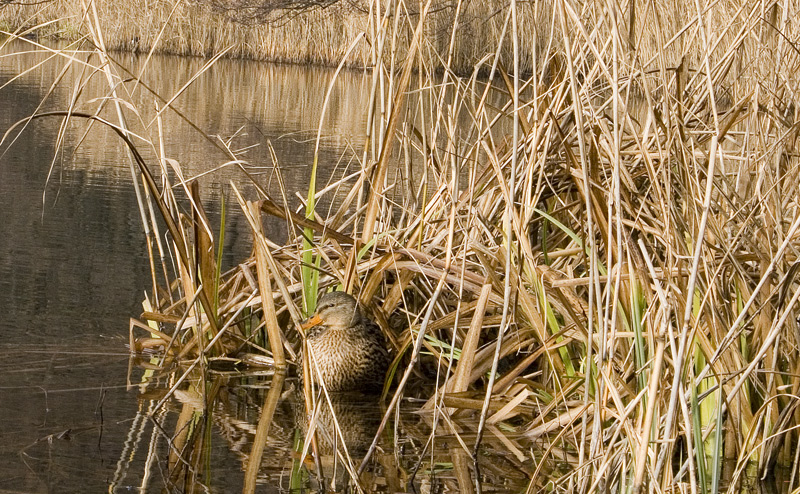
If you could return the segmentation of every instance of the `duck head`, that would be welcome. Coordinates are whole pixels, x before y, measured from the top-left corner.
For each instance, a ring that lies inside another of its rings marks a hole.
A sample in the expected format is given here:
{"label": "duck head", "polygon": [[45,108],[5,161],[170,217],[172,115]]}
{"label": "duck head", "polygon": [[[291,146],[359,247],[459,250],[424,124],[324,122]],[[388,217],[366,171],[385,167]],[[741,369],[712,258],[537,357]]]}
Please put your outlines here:
{"label": "duck head", "polygon": [[355,299],[347,293],[337,291],[327,293],[321,296],[318,302],[316,311],[314,315],[302,324],[302,329],[307,330],[315,326],[323,325],[330,328],[337,329],[344,329],[358,325],[362,322],[362,317]]}

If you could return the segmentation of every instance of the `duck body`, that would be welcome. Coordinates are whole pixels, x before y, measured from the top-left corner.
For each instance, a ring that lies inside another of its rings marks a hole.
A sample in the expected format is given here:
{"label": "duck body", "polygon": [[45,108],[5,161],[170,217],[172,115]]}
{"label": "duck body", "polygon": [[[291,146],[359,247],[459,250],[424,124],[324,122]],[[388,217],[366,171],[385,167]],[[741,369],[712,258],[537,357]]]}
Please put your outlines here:
{"label": "duck body", "polygon": [[315,382],[322,381],[329,391],[361,391],[369,393],[381,392],[386,372],[390,361],[383,335],[377,325],[362,315],[354,298],[343,292],[329,292],[320,297],[315,314],[302,326],[306,331],[307,343],[314,360],[311,364],[310,370]]}

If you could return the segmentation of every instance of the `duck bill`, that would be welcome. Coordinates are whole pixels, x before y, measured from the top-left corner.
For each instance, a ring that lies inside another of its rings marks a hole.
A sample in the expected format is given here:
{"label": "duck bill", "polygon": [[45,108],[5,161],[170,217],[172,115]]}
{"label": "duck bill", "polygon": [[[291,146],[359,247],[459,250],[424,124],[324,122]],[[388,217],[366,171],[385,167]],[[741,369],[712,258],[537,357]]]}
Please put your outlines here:
{"label": "duck bill", "polygon": [[323,321],[322,318],[318,315],[316,314],[310,318],[303,323],[302,323],[301,327],[303,330],[307,330],[324,322]]}

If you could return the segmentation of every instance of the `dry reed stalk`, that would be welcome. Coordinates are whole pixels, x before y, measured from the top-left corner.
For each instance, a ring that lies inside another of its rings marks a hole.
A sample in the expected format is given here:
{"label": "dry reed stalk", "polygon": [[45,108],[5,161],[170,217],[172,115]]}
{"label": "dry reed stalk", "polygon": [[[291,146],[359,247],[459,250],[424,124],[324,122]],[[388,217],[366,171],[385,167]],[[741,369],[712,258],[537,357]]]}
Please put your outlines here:
{"label": "dry reed stalk", "polygon": [[[274,361],[277,368],[282,369],[286,368],[286,363],[281,336],[281,330],[278,325],[272,291],[270,264],[275,262],[270,259],[271,255],[264,239],[260,207],[256,204],[249,202],[241,205],[247,219],[253,231],[255,250],[255,256],[258,279],[258,288],[261,295],[261,306]],[[237,198],[241,199],[237,192]]]}

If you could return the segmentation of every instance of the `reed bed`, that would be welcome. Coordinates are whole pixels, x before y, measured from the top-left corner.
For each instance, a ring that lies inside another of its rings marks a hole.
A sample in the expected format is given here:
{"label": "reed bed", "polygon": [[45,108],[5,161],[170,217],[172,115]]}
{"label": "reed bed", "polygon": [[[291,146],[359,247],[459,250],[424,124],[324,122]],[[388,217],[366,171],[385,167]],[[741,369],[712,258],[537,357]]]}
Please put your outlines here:
{"label": "reed bed", "polygon": [[[348,66],[373,68],[375,48],[364,42],[348,53],[349,44],[361,32],[377,40],[381,32],[392,28],[392,41],[382,52],[386,66],[391,66],[390,57],[405,58],[413,25],[417,24],[422,3],[389,6],[369,1],[325,2],[327,8],[263,13],[266,9],[236,7],[259,5],[270,7],[277,2],[202,0],[187,2],[153,2],[142,0],[111,0],[97,4],[98,21],[104,26],[104,46],[111,51],[160,52],[208,58],[225,51],[225,56],[293,63],[313,63],[335,66],[345,59]],[[673,67],[685,56],[695,69],[707,55],[716,63],[717,57],[734,55],[734,69],[745,69],[754,62],[783,69],[774,57],[782,55],[778,45],[795,40],[798,28],[790,16],[796,7],[791,1],[780,7],[759,2],[712,2],[701,7],[705,28],[719,36],[709,50],[697,41],[696,20],[698,7],[692,2],[630,2],[615,13],[615,23],[606,23],[605,3],[575,2],[571,21],[585,28],[583,35],[599,48],[617,24],[619,41],[651,69],[656,57]],[[428,8],[424,25],[426,70],[448,70],[467,75],[496,48],[505,67],[512,67],[513,52],[505,30],[508,5],[491,1],[451,2],[437,0]],[[0,2],[0,29],[9,32],[25,32],[30,36],[76,41],[86,34],[83,1],[77,0],[50,2]],[[529,2],[517,3],[519,71],[528,75],[544,69],[536,64],[564,48],[559,23],[554,22],[552,7]],[[783,41],[769,32],[775,30],[786,35]],[[280,3],[313,4],[288,0]],[[751,38],[742,44],[741,35]],[[762,37],[771,43],[760,43]],[[735,53],[726,53],[735,46]]]}
{"label": "reed bed", "polygon": [[[682,4],[678,7],[592,2],[519,5],[513,1],[497,9],[497,43],[483,47],[465,77],[455,54],[464,29],[455,13],[447,40],[435,35],[431,1],[409,14],[403,4],[368,4],[368,28],[354,35],[340,58],[343,66],[355,52],[374,71],[365,139],[357,173],[335,182],[317,185],[314,161],[303,211],[294,211],[262,190],[249,198],[233,187],[234,204],[251,224],[254,255],[226,273],[221,272],[218,244],[202,208],[201,192],[165,160],[153,165],[140,158],[123,119],[113,125],[132,148],[136,177],[142,178],[142,214],[152,254],[153,284],[149,308],[132,330],[132,349],[161,348],[162,363],[181,361],[189,376],[225,358],[284,367],[296,360],[300,322],[312,312],[320,290],[336,288],[356,294],[389,339],[396,360],[386,380],[384,427],[412,384],[424,381],[431,387],[423,396],[432,434],[458,438],[452,469],[461,492],[481,491],[488,474],[480,445],[499,440],[527,477],[527,492],[738,492],[749,479],[786,472],[788,492],[797,487],[800,368],[798,322],[800,225],[797,138],[799,54],[795,3]],[[280,246],[262,234],[264,216],[278,217],[289,224],[290,239]],[[89,32],[103,61],[102,24],[89,7]],[[354,481],[373,453],[380,431],[362,463],[349,459]],[[267,429],[277,396],[272,396],[259,425]],[[173,185],[184,188],[189,202],[174,198]],[[321,212],[316,203],[332,195],[332,208]],[[157,241],[161,224],[166,225],[168,242]],[[152,333],[136,340],[137,325]],[[111,65],[98,65],[115,81]]]}

